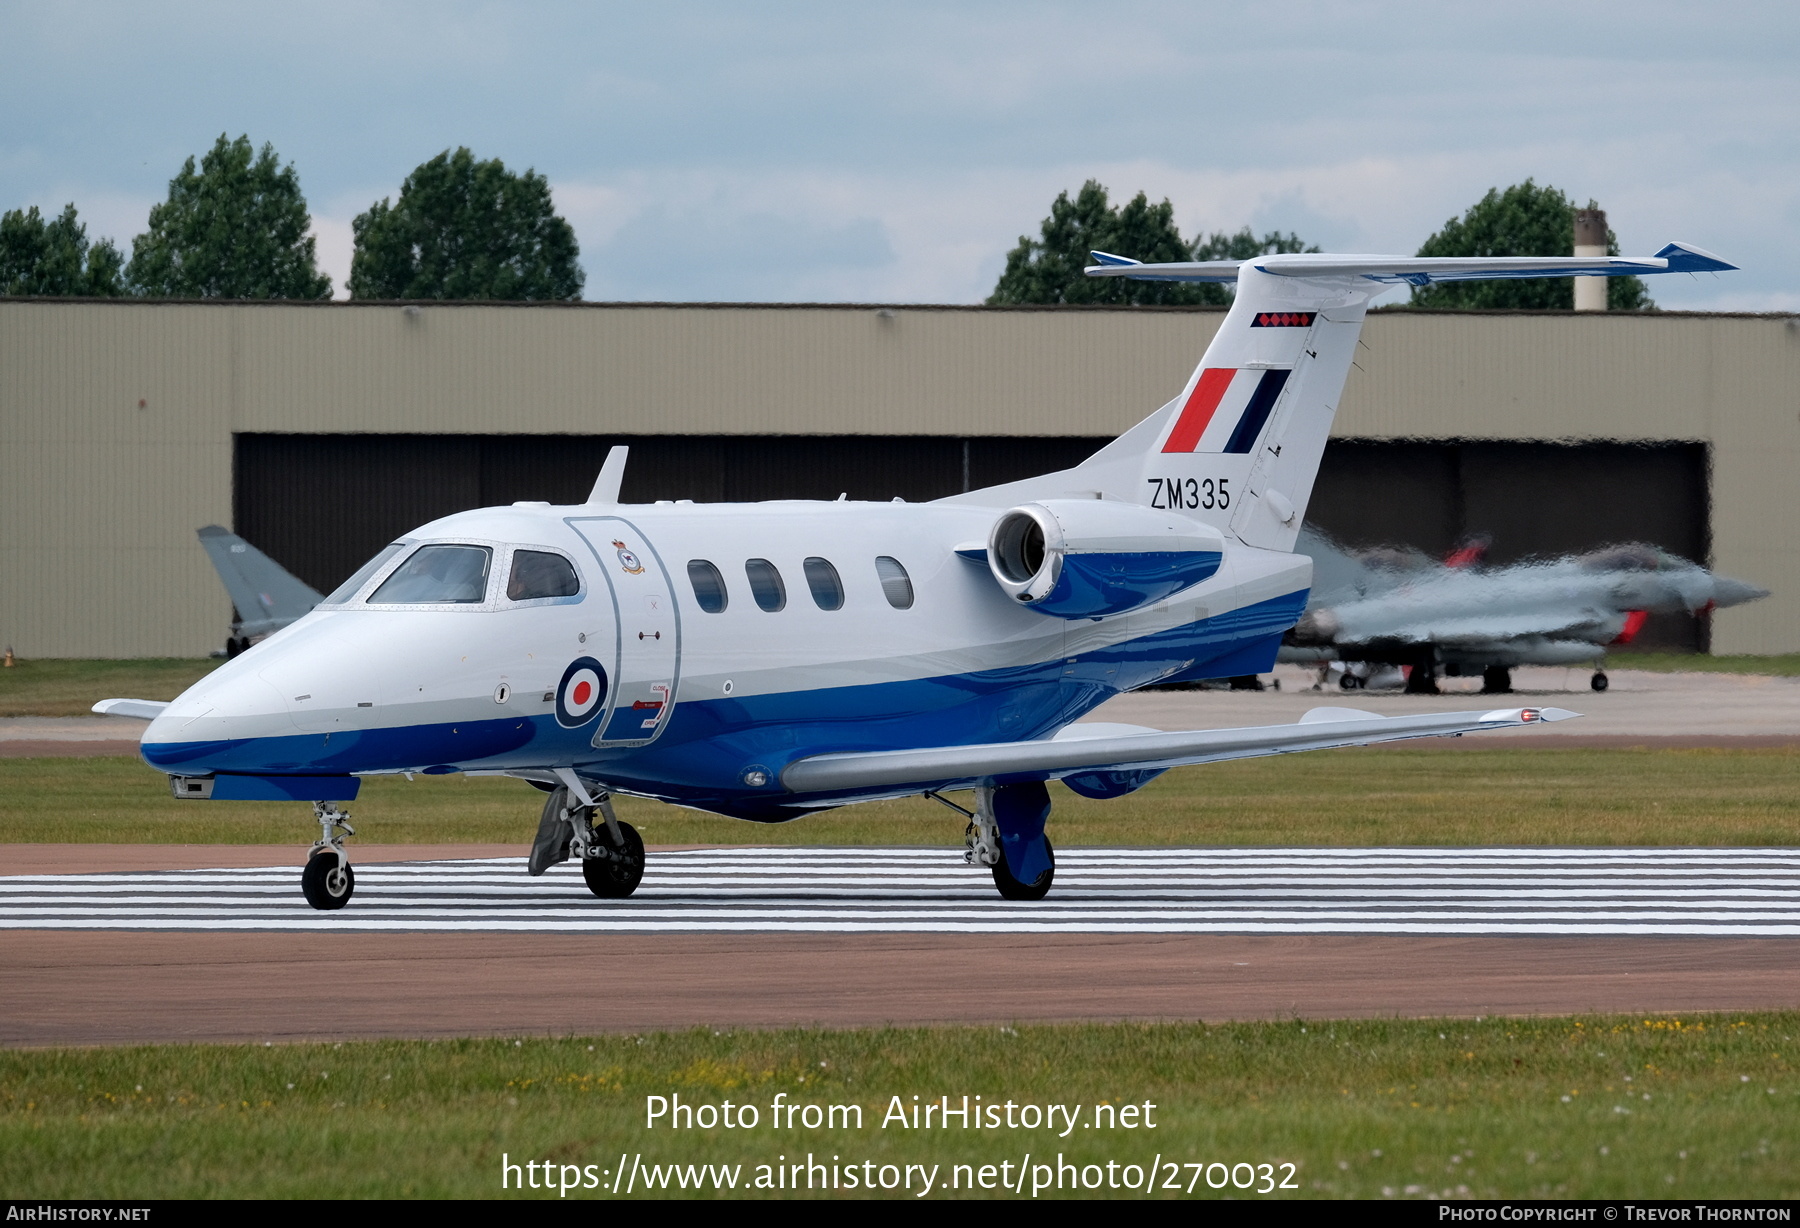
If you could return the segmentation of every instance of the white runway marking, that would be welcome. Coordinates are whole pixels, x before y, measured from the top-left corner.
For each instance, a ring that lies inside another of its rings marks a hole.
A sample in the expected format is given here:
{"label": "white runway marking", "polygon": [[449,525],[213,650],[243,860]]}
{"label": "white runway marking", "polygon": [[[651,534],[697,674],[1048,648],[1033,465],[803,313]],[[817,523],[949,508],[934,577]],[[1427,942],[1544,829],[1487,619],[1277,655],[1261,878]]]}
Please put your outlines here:
{"label": "white runway marking", "polygon": [[644,882],[632,900],[604,902],[588,893],[575,864],[563,864],[537,880],[524,873],[524,858],[358,865],[355,898],[342,912],[316,913],[300,898],[299,867],[0,877],[0,929],[221,931],[675,933],[1203,933],[1481,935],[1800,936],[1800,849],[1063,849],[1058,854],[1055,887],[1044,902],[1011,904],[996,896],[988,871],[962,866],[959,850],[900,848],[793,848],[652,853]]}

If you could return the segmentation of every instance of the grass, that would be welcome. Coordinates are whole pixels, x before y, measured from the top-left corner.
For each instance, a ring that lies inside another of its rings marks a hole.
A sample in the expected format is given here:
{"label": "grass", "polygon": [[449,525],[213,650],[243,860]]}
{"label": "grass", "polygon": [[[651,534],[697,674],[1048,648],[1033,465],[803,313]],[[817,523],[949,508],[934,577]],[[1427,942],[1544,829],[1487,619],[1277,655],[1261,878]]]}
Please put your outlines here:
{"label": "grass", "polygon": [[1769,655],[1716,655],[1658,652],[1630,652],[1622,651],[1607,655],[1607,666],[1615,670],[1643,670],[1655,672],[1692,672],[1789,676],[1800,676],[1800,653]]}
{"label": "grass", "polygon": [[12,669],[0,669],[0,717],[88,715],[97,700],[114,697],[171,700],[217,666],[220,660],[160,659],[108,660],[51,659],[19,661]]}
{"label": "grass", "polygon": [[[593,1167],[604,1182],[624,1152],[650,1164],[741,1164],[740,1191],[778,1158],[938,1167],[942,1183],[956,1164],[1051,1163],[1128,1165],[1238,1163],[1293,1165],[1294,1197],[1792,1198],[1800,1195],[1800,1141],[1795,1130],[1797,1012],[1705,1017],[1097,1025],[679,1033],[579,1038],[261,1046],[181,1045],[0,1053],[0,1185],[12,1198],[501,1197],[501,1159]],[[891,1103],[969,1095],[990,1103],[1082,1105],[1077,1129],[923,1130],[881,1125]],[[646,1097],[679,1095],[689,1104],[759,1105],[756,1128],[646,1129]],[[773,1129],[769,1107],[778,1092],[803,1103],[861,1105],[862,1128]],[[1153,1103],[1155,1128],[1092,1129],[1092,1105]],[[1210,1190],[1202,1175],[1191,1196],[1243,1195],[1239,1189]]]}
{"label": "grass", "polygon": [[[1494,748],[1460,750],[1401,748],[1332,751],[1176,769],[1127,799],[1096,803],[1053,785],[1052,835],[1059,845],[1387,846],[1400,845],[1789,845],[1800,841],[1800,749]],[[159,774],[132,758],[0,760],[0,842],[306,844],[317,832],[306,804],[176,801]],[[385,843],[530,842],[543,796],[517,780],[450,776],[368,779],[352,811],[361,841]],[[775,826],[745,823],[637,799],[621,799],[620,812],[653,844],[952,845],[962,839],[962,819],[923,799],[854,806]]]}

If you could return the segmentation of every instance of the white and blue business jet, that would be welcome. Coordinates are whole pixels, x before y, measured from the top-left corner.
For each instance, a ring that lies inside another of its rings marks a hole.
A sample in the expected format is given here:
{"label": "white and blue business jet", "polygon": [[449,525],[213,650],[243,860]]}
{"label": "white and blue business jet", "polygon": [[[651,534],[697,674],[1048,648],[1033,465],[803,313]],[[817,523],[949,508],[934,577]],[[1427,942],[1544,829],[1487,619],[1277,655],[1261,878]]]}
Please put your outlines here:
{"label": "white and blue business jet", "polygon": [[[1123,796],[1177,765],[1518,726],[1575,714],[1527,708],[1381,718],[1355,709],[1317,708],[1293,725],[1173,732],[1075,721],[1113,696],[1153,683],[1264,672],[1307,603],[1311,561],[1292,552],[1369,300],[1394,284],[1473,279],[1714,271],[1734,267],[1698,249],[1674,243],[1651,258],[1442,258],[1271,254],[1239,262],[1144,264],[1097,252],[1089,276],[1237,283],[1235,303],[1181,394],[1076,468],[923,504],[778,501],[754,504],[618,503],[626,450],[614,449],[585,505],[518,504],[445,516],[387,547],[306,616],[228,662],[170,704],[109,699],[95,709],[150,718],[140,751],[183,798],[312,801],[322,831],[303,872],[304,895],[318,909],[342,908],[353,892],[345,811],[365,775],[464,772],[518,777],[548,793],[529,871],[577,856],[596,896],[628,897],[644,873],[643,841],[609,804],[618,792],[762,823],[852,803],[923,793],[967,815],[968,863],[988,867],[1004,898],[1041,899],[1053,880],[1049,780],[1096,799]],[[972,811],[942,796],[973,789]]]}

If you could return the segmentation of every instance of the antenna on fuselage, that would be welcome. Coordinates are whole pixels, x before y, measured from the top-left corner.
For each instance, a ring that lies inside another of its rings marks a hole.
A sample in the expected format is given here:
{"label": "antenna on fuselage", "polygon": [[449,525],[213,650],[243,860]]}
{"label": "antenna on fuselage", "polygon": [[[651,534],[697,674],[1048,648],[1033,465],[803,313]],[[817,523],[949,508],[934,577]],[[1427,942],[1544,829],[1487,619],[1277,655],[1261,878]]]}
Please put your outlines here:
{"label": "antenna on fuselage", "polygon": [[618,503],[629,450],[629,446],[619,445],[611,447],[590,494],[586,501],[587,505]]}

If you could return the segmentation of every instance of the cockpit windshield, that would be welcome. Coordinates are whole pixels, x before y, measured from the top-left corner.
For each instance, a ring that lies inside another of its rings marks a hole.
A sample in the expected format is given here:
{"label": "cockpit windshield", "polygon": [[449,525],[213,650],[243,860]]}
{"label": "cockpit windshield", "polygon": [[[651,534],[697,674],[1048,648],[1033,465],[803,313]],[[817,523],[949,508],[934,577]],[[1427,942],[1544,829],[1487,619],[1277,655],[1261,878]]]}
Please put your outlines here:
{"label": "cockpit windshield", "polygon": [[479,603],[484,601],[493,552],[487,547],[464,545],[429,545],[421,548],[405,561],[368,599],[368,604],[456,604]]}
{"label": "cockpit windshield", "polygon": [[397,542],[387,545],[330,594],[321,604],[328,605],[342,604],[352,599],[355,595],[385,563],[404,547],[404,543]]}

